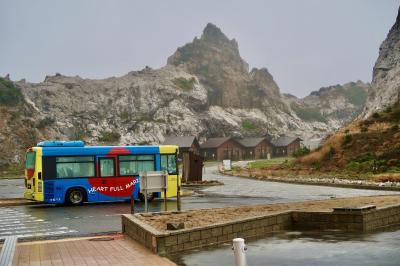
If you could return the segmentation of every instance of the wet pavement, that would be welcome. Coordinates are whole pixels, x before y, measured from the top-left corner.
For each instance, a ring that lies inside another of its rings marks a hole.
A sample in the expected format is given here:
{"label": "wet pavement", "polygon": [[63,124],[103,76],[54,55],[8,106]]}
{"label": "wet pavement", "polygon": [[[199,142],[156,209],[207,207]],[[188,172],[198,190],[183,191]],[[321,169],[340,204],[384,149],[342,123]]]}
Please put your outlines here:
{"label": "wet pavement", "polygon": [[22,198],[23,196],[25,186],[24,185],[24,179],[20,178],[21,179],[13,179],[1,178],[0,181],[0,199],[3,198]]}
{"label": "wet pavement", "polygon": [[[400,265],[400,227],[392,231],[369,234],[345,234],[337,232],[294,232],[292,231],[277,233],[265,238],[246,243],[247,248],[246,255],[248,265],[297,265],[306,266],[315,265],[322,266],[327,265],[370,266],[381,265],[379,266]],[[216,265],[220,266],[229,265],[234,265],[234,261],[233,252],[230,245],[225,245],[215,249],[206,249],[189,252],[170,258],[179,265],[185,265],[198,266],[205,265],[209,266]]]}
{"label": "wet pavement", "polygon": [[[5,213],[0,218],[0,237],[16,233],[22,237],[44,237],[48,236],[85,235],[104,232],[113,232],[121,230],[120,214],[130,213],[130,203],[117,203],[87,204],[75,207],[63,206],[25,206],[0,208]],[[207,167],[204,179],[222,181],[225,185],[198,189],[194,196],[182,197],[182,209],[214,208],[219,207],[287,202],[321,199],[327,199],[335,197],[343,197],[390,194],[394,194],[397,192],[341,188],[318,186],[300,185],[261,181],[228,176],[221,175],[216,172],[216,166]],[[19,179],[10,181],[0,180],[0,195],[5,198],[18,193],[17,197],[21,197],[23,189],[19,190],[24,180]],[[149,211],[162,211],[164,206],[162,201],[155,201],[149,204]],[[144,212],[144,204],[138,201],[135,205],[135,212]],[[176,201],[168,200],[168,210],[176,210]],[[1,222],[12,218],[15,226],[5,227],[6,222]],[[40,220],[38,223],[31,223],[27,218]],[[13,212],[18,214],[13,218]]]}

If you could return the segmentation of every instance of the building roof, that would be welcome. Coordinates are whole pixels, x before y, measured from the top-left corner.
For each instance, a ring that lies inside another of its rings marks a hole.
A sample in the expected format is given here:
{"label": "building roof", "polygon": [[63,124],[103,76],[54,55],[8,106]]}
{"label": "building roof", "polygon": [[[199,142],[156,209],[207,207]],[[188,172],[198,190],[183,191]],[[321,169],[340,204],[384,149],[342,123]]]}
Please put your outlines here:
{"label": "building roof", "polygon": [[297,137],[282,136],[276,139],[272,140],[272,144],[277,147],[280,147],[287,146],[293,142],[297,140],[301,141],[303,140]]}
{"label": "building roof", "polygon": [[163,141],[162,145],[176,145],[180,147],[181,148],[190,148],[193,144],[198,145],[198,142],[196,137],[194,136],[166,136],[164,142]]}
{"label": "building roof", "polygon": [[216,138],[211,138],[207,139],[207,141],[201,144],[200,147],[204,149],[205,148],[217,148],[227,141],[231,139],[231,137],[220,137]]}
{"label": "building roof", "polygon": [[236,139],[241,145],[247,148],[255,147],[264,140],[268,140],[265,138],[244,138],[240,139]]}

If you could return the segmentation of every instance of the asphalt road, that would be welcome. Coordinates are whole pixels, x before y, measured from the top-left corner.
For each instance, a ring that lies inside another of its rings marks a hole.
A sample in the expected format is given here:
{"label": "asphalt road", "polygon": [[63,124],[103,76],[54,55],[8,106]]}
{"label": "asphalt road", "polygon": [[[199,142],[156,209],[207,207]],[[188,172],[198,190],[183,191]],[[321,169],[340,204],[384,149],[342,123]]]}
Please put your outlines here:
{"label": "asphalt road", "polygon": [[[0,208],[0,238],[9,235],[18,235],[22,238],[31,238],[67,236],[85,235],[104,232],[121,231],[120,214],[130,213],[130,203],[123,202],[118,203],[86,204],[82,206],[74,207],[62,206],[58,207],[52,206],[32,206],[4,207]],[[199,191],[193,196],[182,198],[182,209],[206,208],[273,203],[321,199],[326,199],[334,197],[343,197],[385,194],[393,194],[397,192],[340,188],[321,186],[312,186],[260,181],[221,175],[216,172],[216,166],[211,166],[206,169],[205,179],[222,181],[225,185],[206,188]],[[23,180],[0,180],[0,196],[5,197],[16,196],[21,198],[23,189]],[[162,211],[164,207],[162,201],[155,201],[149,204],[149,211]],[[144,212],[144,203],[135,203],[135,212]],[[176,201],[168,200],[168,210],[176,210]]]}

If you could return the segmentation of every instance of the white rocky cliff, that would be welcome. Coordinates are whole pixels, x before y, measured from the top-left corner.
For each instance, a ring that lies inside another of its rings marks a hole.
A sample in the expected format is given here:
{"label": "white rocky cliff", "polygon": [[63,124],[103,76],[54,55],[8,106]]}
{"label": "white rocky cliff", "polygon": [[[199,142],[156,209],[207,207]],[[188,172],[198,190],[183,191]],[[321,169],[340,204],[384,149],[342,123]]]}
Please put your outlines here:
{"label": "white rocky cliff", "polygon": [[[1,80],[10,91],[21,93],[14,104],[0,102],[0,145],[1,149],[0,167],[19,162],[25,148],[42,139],[82,139],[91,144],[154,144],[162,142],[165,135],[197,135],[202,139],[213,136],[258,136],[268,133],[274,135],[288,134],[297,135],[305,139],[318,139],[337,129],[358,115],[364,105],[363,101],[354,100],[354,94],[365,94],[370,85],[359,82],[320,90],[303,99],[288,95],[282,95],[278,86],[266,68],[249,70],[249,66],[240,56],[237,41],[228,39],[214,24],[208,24],[201,37],[180,48],[169,58],[166,66],[160,69],[146,68],[140,71],[133,71],[123,76],[95,80],[64,76],[60,74],[49,76],[41,83],[31,83],[23,81],[14,82],[15,88],[5,79]],[[9,150],[20,156],[14,157],[7,156]]]}
{"label": "white rocky cliff", "polygon": [[365,109],[363,113],[363,117],[368,117],[373,113],[381,110],[396,103],[400,102],[400,8],[398,15],[394,24],[388,33],[387,37],[381,45],[379,51],[379,56],[375,64],[373,71],[372,89],[369,95]]}

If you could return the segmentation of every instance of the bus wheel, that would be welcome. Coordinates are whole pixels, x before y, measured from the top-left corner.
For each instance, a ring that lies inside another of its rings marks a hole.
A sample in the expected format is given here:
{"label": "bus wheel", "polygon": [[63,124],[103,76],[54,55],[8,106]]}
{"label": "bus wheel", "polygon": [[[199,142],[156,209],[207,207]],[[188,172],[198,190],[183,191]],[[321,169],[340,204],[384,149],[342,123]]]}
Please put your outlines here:
{"label": "bus wheel", "polygon": [[80,205],[83,203],[84,199],[84,193],[82,189],[77,188],[75,189],[71,189],[68,194],[67,197],[67,201],[72,205]]}
{"label": "bus wheel", "polygon": [[[153,201],[155,197],[153,193],[147,193],[147,201],[149,202]],[[144,194],[140,193],[139,192],[139,197],[140,201],[145,202],[145,198]]]}

